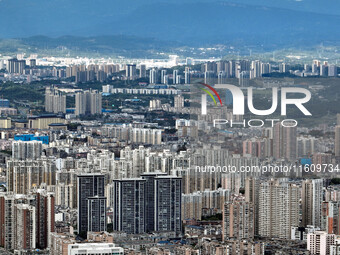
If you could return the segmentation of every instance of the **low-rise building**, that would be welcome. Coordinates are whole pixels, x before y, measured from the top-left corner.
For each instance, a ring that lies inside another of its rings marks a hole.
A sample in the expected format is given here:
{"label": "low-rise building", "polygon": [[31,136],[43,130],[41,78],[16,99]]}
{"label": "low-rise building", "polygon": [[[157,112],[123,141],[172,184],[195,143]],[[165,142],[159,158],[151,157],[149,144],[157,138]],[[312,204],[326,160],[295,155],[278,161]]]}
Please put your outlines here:
{"label": "low-rise building", "polygon": [[123,255],[124,253],[124,249],[120,247],[115,247],[114,243],[83,243],[79,244],[69,244],[68,247],[68,255],[79,255],[87,254],[104,255],[108,254]]}

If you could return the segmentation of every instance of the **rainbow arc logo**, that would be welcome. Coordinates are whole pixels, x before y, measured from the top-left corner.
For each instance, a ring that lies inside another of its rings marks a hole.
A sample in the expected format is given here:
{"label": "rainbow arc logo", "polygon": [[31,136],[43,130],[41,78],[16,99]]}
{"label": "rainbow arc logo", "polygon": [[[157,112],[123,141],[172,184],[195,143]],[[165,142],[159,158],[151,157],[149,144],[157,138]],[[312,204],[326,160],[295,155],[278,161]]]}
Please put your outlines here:
{"label": "rainbow arc logo", "polygon": [[[223,106],[223,104],[219,94],[218,93],[213,87],[207,84],[203,83],[198,83],[200,84],[206,87],[206,88],[199,88],[207,94],[202,94],[201,101],[201,111],[202,115],[206,115],[207,113],[207,95],[209,95],[212,99],[215,105],[217,105],[217,102],[214,96],[209,90],[210,90],[215,94],[218,99],[221,106]],[[207,87],[209,89],[206,89]]]}

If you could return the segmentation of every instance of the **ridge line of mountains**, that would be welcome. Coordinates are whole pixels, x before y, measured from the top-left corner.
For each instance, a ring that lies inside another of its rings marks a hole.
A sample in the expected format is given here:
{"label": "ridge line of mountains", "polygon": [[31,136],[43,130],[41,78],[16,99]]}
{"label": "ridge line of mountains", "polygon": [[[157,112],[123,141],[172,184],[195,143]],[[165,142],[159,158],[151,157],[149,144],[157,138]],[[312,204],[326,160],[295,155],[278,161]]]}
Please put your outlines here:
{"label": "ridge line of mountains", "polygon": [[[162,49],[184,46],[198,47],[203,45],[222,44],[251,45],[261,45],[273,47],[292,46],[307,47],[325,42],[338,43],[340,38],[340,31],[338,27],[340,20],[340,1],[334,0],[302,0],[297,1],[289,0],[239,0],[235,3],[227,0],[221,1],[171,0],[151,0],[147,1],[131,0],[81,0],[0,0],[0,51],[11,46],[11,42],[16,42],[12,47],[49,48],[63,46],[77,48],[83,47],[91,51],[103,51],[115,49],[131,50]],[[14,41],[8,40],[15,37]]]}

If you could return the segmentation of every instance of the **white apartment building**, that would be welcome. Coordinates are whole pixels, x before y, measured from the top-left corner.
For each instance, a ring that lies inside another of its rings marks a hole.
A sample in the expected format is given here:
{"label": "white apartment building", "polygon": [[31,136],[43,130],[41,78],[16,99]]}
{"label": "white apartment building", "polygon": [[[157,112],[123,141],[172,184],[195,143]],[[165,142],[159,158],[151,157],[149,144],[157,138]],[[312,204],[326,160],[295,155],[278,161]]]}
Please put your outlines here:
{"label": "white apartment building", "polygon": [[114,247],[116,246],[112,243],[81,243],[79,244],[69,244],[68,247],[68,255],[109,255],[123,255],[124,253],[124,249],[120,247]]}
{"label": "white apartment building", "polygon": [[333,234],[327,234],[327,232],[321,231],[316,231],[315,233],[311,233],[307,235],[307,250],[309,250],[311,255],[329,255],[331,246],[335,244],[335,237],[337,237]]}
{"label": "white apartment building", "polygon": [[259,225],[258,223],[259,231],[259,235],[265,237],[273,237],[290,239],[291,235],[291,227],[299,225],[299,211],[300,189],[296,185],[288,183],[281,183],[277,180],[273,180],[259,184],[259,190]]}

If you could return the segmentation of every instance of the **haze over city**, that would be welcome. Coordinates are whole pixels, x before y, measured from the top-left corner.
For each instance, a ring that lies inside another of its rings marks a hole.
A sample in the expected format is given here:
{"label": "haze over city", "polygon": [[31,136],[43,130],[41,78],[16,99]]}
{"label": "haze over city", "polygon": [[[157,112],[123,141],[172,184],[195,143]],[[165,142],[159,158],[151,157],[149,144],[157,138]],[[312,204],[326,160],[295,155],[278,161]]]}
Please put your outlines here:
{"label": "haze over city", "polygon": [[202,0],[125,0],[0,0],[0,254],[82,255],[86,254],[169,255],[250,255],[279,254],[340,255],[340,54],[339,35],[340,2],[335,0],[233,0],[212,1]]}

